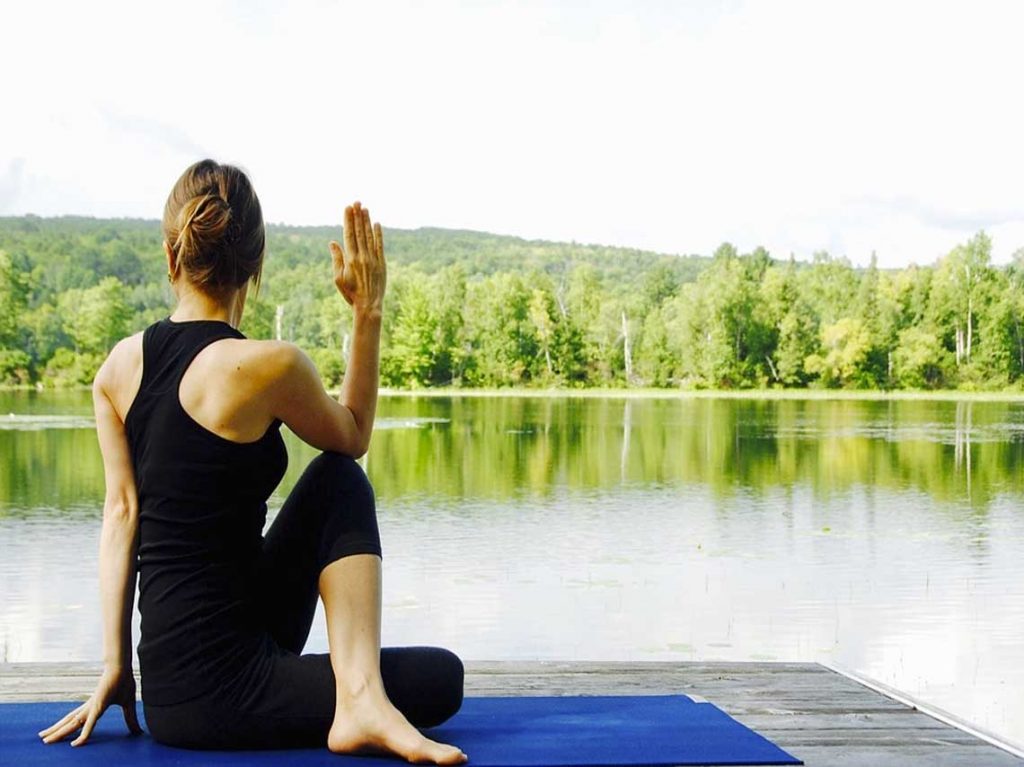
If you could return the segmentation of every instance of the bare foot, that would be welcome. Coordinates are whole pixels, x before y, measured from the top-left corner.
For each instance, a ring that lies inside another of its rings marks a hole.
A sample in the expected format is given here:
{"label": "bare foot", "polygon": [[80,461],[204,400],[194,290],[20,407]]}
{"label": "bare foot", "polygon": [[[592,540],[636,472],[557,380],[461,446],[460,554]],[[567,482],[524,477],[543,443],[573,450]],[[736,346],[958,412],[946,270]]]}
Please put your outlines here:
{"label": "bare foot", "polygon": [[368,689],[355,696],[339,700],[335,718],[328,735],[327,746],[332,752],[342,754],[375,753],[390,753],[400,756],[410,762],[443,765],[461,765],[469,758],[457,747],[430,740],[420,733],[391,703],[381,689]]}

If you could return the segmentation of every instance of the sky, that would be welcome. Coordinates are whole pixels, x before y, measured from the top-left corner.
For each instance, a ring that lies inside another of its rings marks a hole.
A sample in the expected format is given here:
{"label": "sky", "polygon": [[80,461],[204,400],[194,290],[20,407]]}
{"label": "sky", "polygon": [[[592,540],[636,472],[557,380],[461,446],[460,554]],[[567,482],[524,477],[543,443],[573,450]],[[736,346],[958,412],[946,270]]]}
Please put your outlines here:
{"label": "sky", "polygon": [[882,267],[930,263],[983,228],[992,236],[994,261],[1005,262],[1024,242],[1024,102],[1020,95],[1020,30],[1024,28],[1024,2],[583,2],[232,2],[118,3],[0,3],[0,215],[24,214],[159,218],[170,187],[186,166],[204,157],[239,165],[250,174],[269,222],[339,225],[344,206],[359,198],[385,226],[463,228],[534,238],[628,246],[665,252],[709,254],[725,240],[746,251],[762,244],[776,257],[807,258],[820,249],[865,265],[874,251]]}

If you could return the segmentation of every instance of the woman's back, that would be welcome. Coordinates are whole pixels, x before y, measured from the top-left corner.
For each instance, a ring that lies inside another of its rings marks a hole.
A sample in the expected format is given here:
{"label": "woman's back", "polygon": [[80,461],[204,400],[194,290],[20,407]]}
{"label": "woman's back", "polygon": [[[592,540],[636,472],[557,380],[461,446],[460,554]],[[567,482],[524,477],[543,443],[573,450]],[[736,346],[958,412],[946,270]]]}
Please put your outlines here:
{"label": "woman's back", "polygon": [[[226,322],[214,319],[175,322],[166,317],[148,327],[142,335],[142,380],[125,419],[139,499],[139,608],[142,615],[142,633],[138,648],[144,700],[157,705],[179,702],[236,682],[244,660],[260,654],[250,651],[267,641],[254,608],[259,595],[253,592],[269,496],[279,482],[287,465],[287,455],[276,418],[262,436],[251,442],[233,442],[202,425],[187,412],[179,398],[179,384],[194,358],[211,343],[223,339],[244,339],[245,335]],[[226,386],[224,381],[197,381],[190,375],[192,391],[200,384],[211,390]]]}

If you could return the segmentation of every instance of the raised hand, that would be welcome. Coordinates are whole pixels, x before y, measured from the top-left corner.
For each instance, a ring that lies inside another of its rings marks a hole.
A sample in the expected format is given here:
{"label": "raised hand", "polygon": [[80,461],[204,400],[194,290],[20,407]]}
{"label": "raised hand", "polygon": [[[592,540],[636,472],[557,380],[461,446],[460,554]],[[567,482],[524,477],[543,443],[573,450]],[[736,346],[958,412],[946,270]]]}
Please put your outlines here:
{"label": "raised hand", "polygon": [[380,312],[386,285],[386,265],[384,255],[382,231],[379,223],[371,224],[369,212],[358,201],[346,208],[344,215],[344,250],[335,240],[329,243],[333,261],[335,285],[344,298],[355,310]]}
{"label": "raised hand", "polygon": [[45,744],[54,743],[81,729],[81,734],[71,742],[72,747],[84,744],[88,739],[96,723],[111,704],[116,704],[122,707],[126,724],[131,734],[141,734],[143,731],[137,719],[136,706],[136,686],[133,674],[129,671],[120,673],[105,670],[94,692],[90,698],[49,727],[37,733]]}

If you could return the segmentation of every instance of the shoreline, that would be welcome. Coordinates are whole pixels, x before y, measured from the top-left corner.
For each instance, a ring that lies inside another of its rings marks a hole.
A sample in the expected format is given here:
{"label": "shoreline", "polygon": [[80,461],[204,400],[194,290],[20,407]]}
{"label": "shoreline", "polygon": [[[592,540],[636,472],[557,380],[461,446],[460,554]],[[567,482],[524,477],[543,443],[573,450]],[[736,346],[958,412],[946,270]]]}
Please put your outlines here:
{"label": "shoreline", "polygon": [[[975,391],[950,389],[938,390],[907,390],[781,389],[701,390],[646,388],[508,388],[482,389],[451,387],[412,389],[398,389],[380,386],[377,396],[396,398],[486,398],[667,399],[720,399],[777,401],[794,400],[901,401],[959,401],[1024,402],[1024,391]],[[80,386],[39,389],[33,386],[0,386],[0,394],[11,392],[27,392],[37,394],[53,394],[91,391],[89,386]],[[326,390],[333,397],[339,396],[340,388],[333,387]]]}
{"label": "shoreline", "polygon": [[[494,398],[527,398],[658,399],[723,399],[746,400],[835,400],[906,401],[922,400],[941,401],[965,401],[1024,402],[1024,392],[988,392],[949,390],[926,391],[830,390],[805,389],[699,390],[643,389],[610,389],[600,388],[578,389],[473,389],[457,388],[399,389],[379,388],[379,397]],[[330,389],[328,393],[337,396],[339,389]]]}

